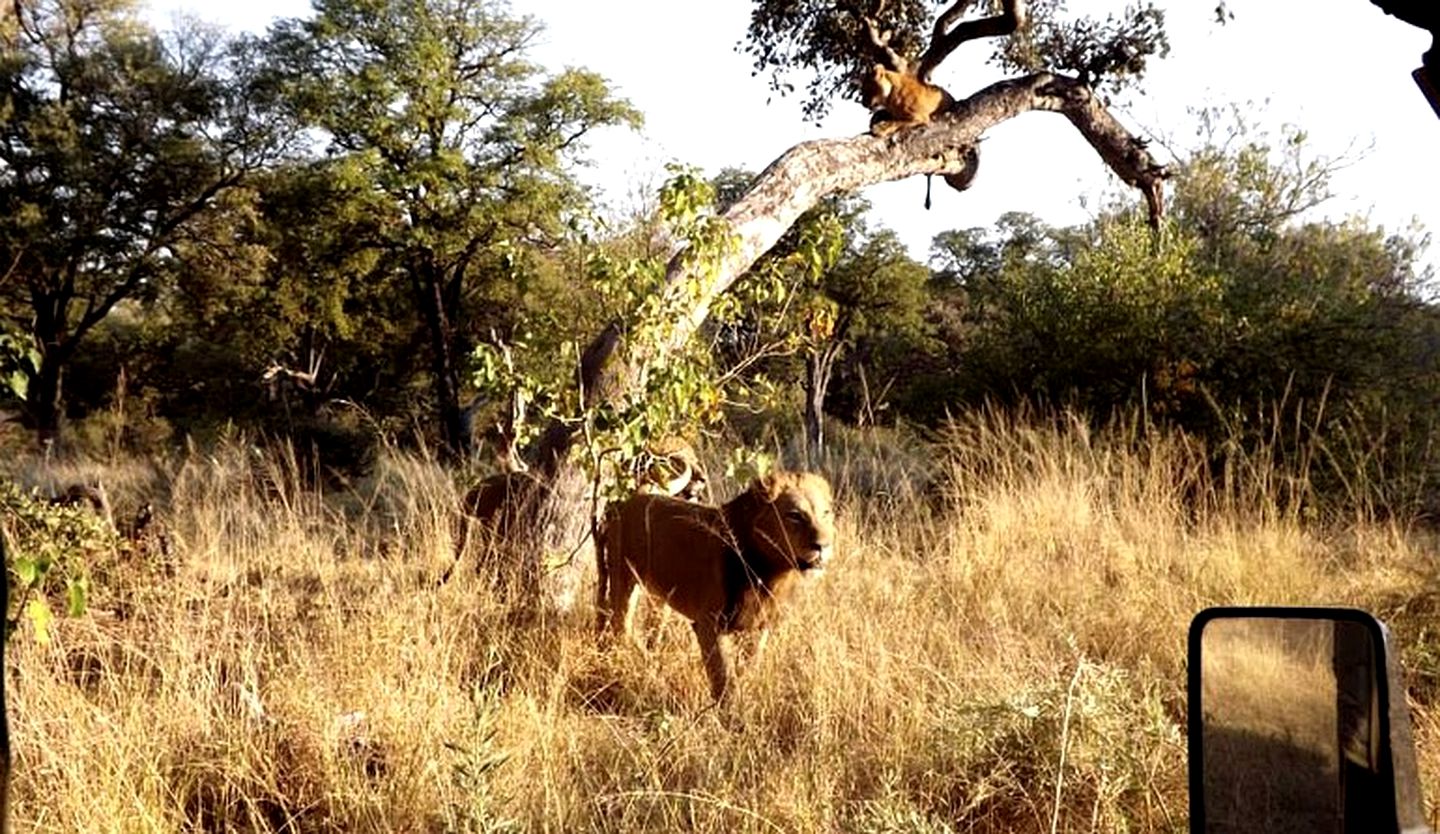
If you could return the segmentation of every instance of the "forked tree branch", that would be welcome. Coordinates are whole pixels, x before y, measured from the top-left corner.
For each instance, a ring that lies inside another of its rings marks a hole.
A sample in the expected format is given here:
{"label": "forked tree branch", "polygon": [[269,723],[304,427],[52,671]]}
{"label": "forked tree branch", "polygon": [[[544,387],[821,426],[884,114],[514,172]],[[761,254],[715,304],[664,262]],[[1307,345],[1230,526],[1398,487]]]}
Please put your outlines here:
{"label": "forked tree branch", "polygon": [[[1073,78],[1044,72],[994,84],[961,101],[928,124],[881,137],[868,134],[800,143],[783,154],[758,176],[750,190],[723,213],[736,244],[698,269],[683,250],[671,259],[662,292],[673,293],[680,311],[664,343],[644,346],[626,345],[620,329],[612,324],[587,348],[579,374],[585,407],[631,398],[643,386],[634,369],[681,347],[708,317],[713,302],[783,236],[802,214],[830,194],[850,192],[867,185],[923,174],[964,174],[969,151],[987,130],[1024,112],[1041,111],[1064,113],[1122,180],[1145,194],[1152,224],[1158,224],[1163,210],[1163,182],[1168,172],[1147,152],[1144,142],[1129,133],[1102,105],[1087,85]],[[574,428],[557,422],[545,433],[537,454],[540,471],[547,477],[557,473],[575,437]]]}
{"label": "forked tree branch", "polygon": [[962,22],[950,28],[972,4],[973,0],[958,0],[937,19],[930,45],[918,60],[916,74],[922,80],[929,81],[935,69],[960,45],[974,39],[1012,34],[1024,25],[1028,17],[1027,0],[1003,0],[1001,14],[985,18]]}
{"label": "forked tree branch", "polygon": [[880,30],[878,22],[867,16],[862,18],[871,46],[878,61],[883,64],[899,72],[907,72],[910,64],[901,54],[894,50],[890,43],[893,32]]}
{"label": "forked tree branch", "polygon": [[949,30],[968,10],[974,4],[975,0],[957,0],[949,8],[939,15],[933,28],[931,40],[932,45],[941,41],[946,35]]}

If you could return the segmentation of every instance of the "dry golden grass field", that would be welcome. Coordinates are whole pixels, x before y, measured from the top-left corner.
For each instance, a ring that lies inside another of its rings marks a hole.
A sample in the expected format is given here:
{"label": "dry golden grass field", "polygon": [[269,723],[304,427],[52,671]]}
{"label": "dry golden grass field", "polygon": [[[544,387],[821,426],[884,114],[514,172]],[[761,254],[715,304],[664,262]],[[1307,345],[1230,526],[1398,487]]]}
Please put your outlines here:
{"label": "dry golden grass field", "polygon": [[422,458],[390,452],[351,491],[318,493],[305,487],[290,459],[236,443],[166,461],[14,462],[1,476],[41,487],[100,477],[119,512],[153,499],[170,531],[172,558],[134,554],[94,576],[88,613],[56,619],[44,644],[23,619],[6,656],[15,762],[15,829],[22,832],[946,832],[1182,832],[1186,829],[1185,635],[1192,614],[1211,604],[1324,604],[1364,606],[1389,621],[1405,654],[1426,796],[1440,800],[1440,572],[1434,537],[1402,519],[1308,511],[1299,488],[1259,461],[1218,482],[1203,477],[1202,451],[1171,436],[1117,429],[1095,433],[1064,419],[1035,424],[982,413],[923,443],[858,433],[840,438],[825,470],[836,487],[841,538],[834,566],[802,591],[758,663],[742,671],[733,703],[712,709],[692,636],[681,621],[656,617],[650,647],[597,648],[588,596],[574,612],[518,618],[471,571],[437,591],[435,582],[451,551],[458,491],[449,473]]}

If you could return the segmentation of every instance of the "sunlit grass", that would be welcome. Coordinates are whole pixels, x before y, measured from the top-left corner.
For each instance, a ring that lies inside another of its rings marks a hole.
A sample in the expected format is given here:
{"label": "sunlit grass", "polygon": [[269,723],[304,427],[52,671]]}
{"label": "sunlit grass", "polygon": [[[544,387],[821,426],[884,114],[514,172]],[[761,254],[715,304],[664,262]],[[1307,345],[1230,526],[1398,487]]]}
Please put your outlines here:
{"label": "sunlit grass", "polygon": [[[432,461],[391,453],[352,492],[316,493],[292,458],[233,444],[162,466],[159,479],[115,478],[117,514],[142,498],[161,498],[180,566],[173,575],[138,564],[129,580],[146,587],[127,611],[94,610],[82,619],[60,621],[48,646],[23,629],[12,639],[8,670],[16,761],[15,808],[21,832],[245,831],[1178,832],[1185,830],[1185,633],[1192,614],[1211,604],[1334,604],[1367,607],[1392,621],[1413,669],[1417,733],[1427,796],[1440,796],[1440,725],[1435,712],[1438,598],[1431,539],[1392,521],[1323,522],[1249,484],[1216,484],[1202,471],[1203,451],[1175,437],[983,413],[958,424],[925,448],[884,435],[841,435],[828,465],[840,499],[841,552],[832,569],[802,591],[759,663],[742,671],[734,704],[712,709],[693,638],[683,622],[655,616],[649,648],[595,646],[588,592],[575,612],[517,618],[469,572],[439,590],[434,585],[450,554],[456,487]],[[23,473],[34,483],[68,478],[35,465]]]}

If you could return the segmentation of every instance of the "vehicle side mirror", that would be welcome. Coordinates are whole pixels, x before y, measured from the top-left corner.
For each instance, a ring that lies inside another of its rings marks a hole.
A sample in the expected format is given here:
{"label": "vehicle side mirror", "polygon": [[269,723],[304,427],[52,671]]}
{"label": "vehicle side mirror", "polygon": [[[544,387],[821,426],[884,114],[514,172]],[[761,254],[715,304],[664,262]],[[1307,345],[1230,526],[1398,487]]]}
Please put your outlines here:
{"label": "vehicle side mirror", "polygon": [[1354,834],[1369,833],[1427,834],[1403,680],[1386,628],[1372,616],[1359,610],[1312,608],[1212,608],[1197,614],[1189,630],[1189,750],[1191,834]]}
{"label": "vehicle side mirror", "polygon": [[1437,83],[1436,75],[1427,64],[1413,71],[1412,76],[1437,115],[1440,116],[1440,87]]}

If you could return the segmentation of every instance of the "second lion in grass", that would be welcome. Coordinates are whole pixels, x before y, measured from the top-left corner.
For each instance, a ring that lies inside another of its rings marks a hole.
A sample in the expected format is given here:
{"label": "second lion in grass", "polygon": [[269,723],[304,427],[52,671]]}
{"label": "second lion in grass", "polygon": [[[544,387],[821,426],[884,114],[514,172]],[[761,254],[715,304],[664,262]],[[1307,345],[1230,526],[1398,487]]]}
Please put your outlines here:
{"label": "second lion in grass", "polygon": [[831,487],[824,478],[810,473],[776,472],[755,481],[747,490],[719,508],[659,495],[637,494],[610,512],[598,551],[597,626],[602,632],[627,633],[639,584],[691,621],[714,698],[724,699],[729,685],[729,664],[720,645],[719,636],[744,632],[765,633],[801,575],[820,570],[834,553],[835,529]]}

